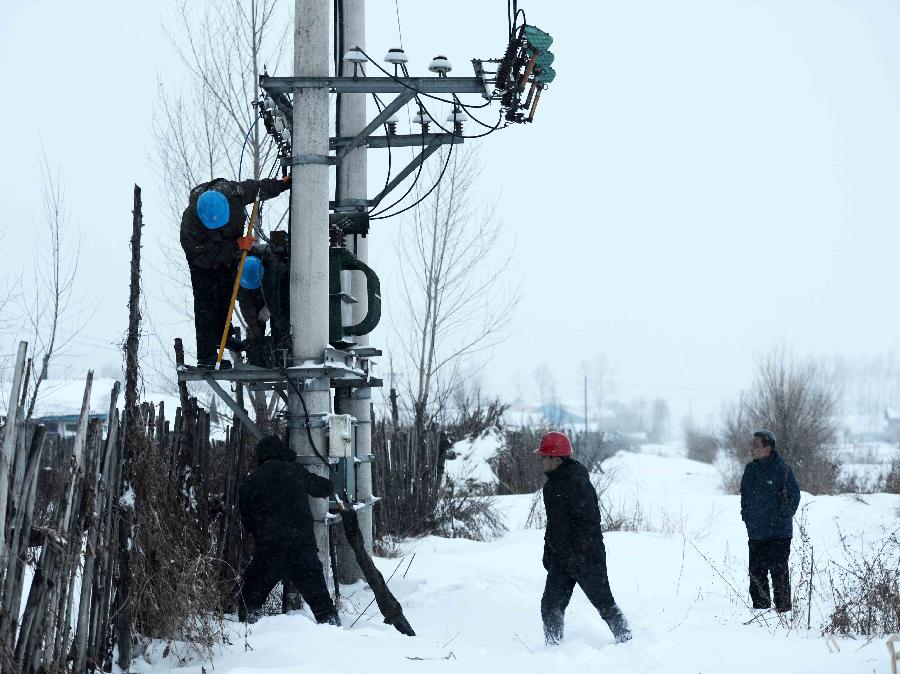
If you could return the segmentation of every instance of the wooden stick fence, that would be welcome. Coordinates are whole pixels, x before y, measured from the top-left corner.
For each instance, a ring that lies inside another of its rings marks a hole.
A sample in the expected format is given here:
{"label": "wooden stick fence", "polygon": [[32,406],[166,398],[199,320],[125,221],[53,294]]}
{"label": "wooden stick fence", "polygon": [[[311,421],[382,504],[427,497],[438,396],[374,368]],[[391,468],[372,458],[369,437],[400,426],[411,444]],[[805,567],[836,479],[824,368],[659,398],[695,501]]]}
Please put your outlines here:
{"label": "wooden stick fence", "polygon": [[[123,535],[123,526],[130,528],[136,503],[135,487],[125,477],[126,424],[117,407],[121,392],[118,382],[110,393],[106,433],[101,418],[90,419],[93,374],[88,372],[74,439],[49,442],[45,426],[25,420],[22,402],[12,405],[1,434],[9,449],[7,466],[8,506],[4,529],[5,553],[0,570],[0,664],[3,672],[41,673],[110,671],[128,650],[130,667],[130,641],[140,634],[141,625],[134,622],[133,611],[122,611],[125,596],[133,597],[132,556],[151,550],[155,542]],[[199,524],[202,539],[210,540],[210,554],[220,563],[221,587],[234,587],[247,554],[237,511],[237,489],[247,466],[247,438],[240,427],[226,429],[224,441],[211,442],[209,415],[191,399],[187,410],[177,408],[173,422],[166,418],[164,405],[139,404],[133,419],[131,454],[136,462],[143,451],[157,452],[169,474],[163,476],[173,509]],[[60,487],[57,494],[41,495],[48,503],[43,521],[35,517],[40,475],[55,470],[64,472],[60,480],[48,482],[45,488]],[[27,373],[27,360],[20,358],[10,401],[19,401]],[[122,634],[128,634],[129,648],[117,648]],[[37,554],[33,574],[29,574],[29,554]],[[230,598],[226,592],[220,599],[224,611]],[[131,547],[126,558],[122,553],[123,543]],[[44,454],[48,446],[57,448],[48,456]]]}
{"label": "wooden stick fence", "polygon": [[[149,637],[180,638],[179,627],[196,622],[191,615],[179,615],[180,625],[158,620],[166,611],[140,605],[141,593],[154,585],[146,579],[160,561],[153,556],[162,543],[183,546],[184,540],[158,541],[140,529],[142,508],[166,518],[173,540],[190,528],[194,547],[183,555],[208,559],[205,587],[188,586],[203,594],[202,610],[220,615],[227,609],[247,554],[237,511],[238,486],[248,464],[248,438],[241,427],[226,430],[226,441],[210,441],[210,415],[180,386],[181,405],[169,420],[164,406],[138,402],[138,357],[140,314],[141,189],[134,185],[128,332],[126,341],[124,405],[119,412],[121,388],[117,382],[110,394],[105,433],[102,419],[91,418],[93,374],[88,372],[74,439],[51,436],[43,426],[30,420],[25,403],[31,369],[27,342],[19,343],[6,419],[0,431],[0,515],[6,514],[0,529],[0,671],[5,673],[110,672],[116,663],[124,672],[130,668],[134,641]],[[149,481],[134,472],[139,460],[159,468]],[[183,363],[183,350],[178,339],[175,357]]]}

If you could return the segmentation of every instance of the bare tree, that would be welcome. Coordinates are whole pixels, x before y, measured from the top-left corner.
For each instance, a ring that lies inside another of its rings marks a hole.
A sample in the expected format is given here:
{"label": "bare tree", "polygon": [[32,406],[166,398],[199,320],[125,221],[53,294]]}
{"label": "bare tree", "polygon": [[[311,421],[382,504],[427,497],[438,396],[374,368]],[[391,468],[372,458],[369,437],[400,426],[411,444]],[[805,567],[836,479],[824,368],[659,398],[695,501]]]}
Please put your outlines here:
{"label": "bare tree", "polygon": [[802,488],[813,493],[829,493],[834,490],[837,480],[837,469],[830,452],[837,434],[835,417],[839,396],[831,380],[826,377],[818,364],[813,361],[799,361],[783,348],[776,348],[758,362],[756,379],[750,391],[743,394],[737,404],[727,411],[724,424],[723,444],[739,461],[745,462],[749,452],[748,447],[753,431],[763,428],[776,433],[777,449],[792,467]]}
{"label": "bare tree", "polygon": [[552,370],[548,367],[546,363],[542,363],[534,370],[534,376],[538,389],[540,401],[543,407],[543,422],[552,427],[557,427],[562,423],[557,386],[557,380]]}
{"label": "bare tree", "polygon": [[[172,228],[160,244],[165,253],[162,272],[168,279],[164,299],[188,326],[193,314],[186,263],[178,241],[177,231],[189,191],[198,184],[218,177],[258,179],[269,170],[268,161],[275,159],[272,149],[259,125],[252,104],[257,95],[258,79],[266,64],[275,69],[282,57],[290,25],[286,20],[278,27],[278,9],[286,3],[275,0],[231,0],[225,3],[179,1],[176,22],[166,27],[171,42],[189,76],[185,91],[174,90],[160,81],[157,108],[154,113],[153,130],[160,181]],[[168,359],[171,340],[160,337],[158,346]]]}
{"label": "bare tree", "polygon": [[591,406],[594,408],[598,421],[602,423],[604,405],[614,389],[614,380],[615,370],[606,355],[600,355],[591,362],[582,362],[582,371],[587,377],[588,392]]}
{"label": "bare tree", "polygon": [[[503,283],[510,266],[511,255],[502,258],[503,231],[495,221],[492,208],[479,209],[473,201],[471,191],[480,172],[475,150],[442,155],[431,167],[428,185],[438,184],[428,199],[414,209],[413,216],[402,229],[397,247],[400,259],[404,316],[395,325],[404,363],[407,397],[416,428],[421,430],[448,401],[464,380],[481,369],[476,356],[500,342],[504,337],[518,300],[518,294]],[[443,177],[439,181],[437,173],[443,168]]]}
{"label": "bare tree", "polygon": [[30,327],[33,352],[34,372],[30,379],[26,417],[31,417],[43,382],[48,378],[51,360],[63,352],[83,325],[84,320],[74,290],[80,251],[80,236],[72,231],[65,205],[65,192],[60,170],[51,168],[45,153],[41,154],[41,188],[44,229],[36,238],[39,244],[34,254],[31,285],[22,295],[23,301],[22,312],[25,324]]}
{"label": "bare tree", "polygon": [[[160,82],[157,108],[154,113],[153,128],[160,182],[172,227],[160,245],[165,254],[159,271],[167,280],[162,298],[188,332],[193,329],[193,309],[187,265],[180,247],[177,230],[189,191],[198,184],[218,177],[256,179],[267,176],[275,154],[256,118],[251,102],[257,97],[258,79],[266,67],[276,70],[282,58],[292,22],[285,16],[289,3],[279,0],[241,0],[190,2],[179,0],[175,21],[166,28],[171,43],[189,76],[182,92]],[[171,373],[175,365],[171,350],[171,335],[160,334],[152,317],[145,312],[145,319],[154,354],[146,369],[153,374],[157,389],[171,389]],[[253,396],[258,415],[266,410],[264,399]],[[284,222],[285,209],[274,222]]]}
{"label": "bare tree", "polygon": [[154,131],[160,172],[173,219],[177,222],[190,189],[201,182],[220,176],[258,178],[268,169],[267,161],[275,157],[262,129],[254,123],[256,114],[251,104],[258,94],[258,79],[266,65],[276,68],[282,57],[291,23],[285,20],[278,29],[280,0],[231,0],[225,3],[179,1],[176,24],[167,27],[169,38],[189,76],[187,94],[171,91],[160,81],[159,105],[154,118]]}
{"label": "bare tree", "polygon": [[[0,399],[0,408],[7,408],[7,381],[11,368],[17,336],[12,328],[17,327],[20,323],[12,318],[14,306],[19,302],[21,295],[21,280],[14,275],[0,279],[0,346]],[[0,228],[0,241],[9,241],[5,236],[6,228]],[[5,251],[8,256],[9,251]]]}
{"label": "bare tree", "polygon": [[648,438],[651,442],[658,443],[665,442],[668,438],[670,430],[670,412],[668,404],[664,399],[658,398],[653,401],[651,408],[651,413],[650,429],[648,433]]}

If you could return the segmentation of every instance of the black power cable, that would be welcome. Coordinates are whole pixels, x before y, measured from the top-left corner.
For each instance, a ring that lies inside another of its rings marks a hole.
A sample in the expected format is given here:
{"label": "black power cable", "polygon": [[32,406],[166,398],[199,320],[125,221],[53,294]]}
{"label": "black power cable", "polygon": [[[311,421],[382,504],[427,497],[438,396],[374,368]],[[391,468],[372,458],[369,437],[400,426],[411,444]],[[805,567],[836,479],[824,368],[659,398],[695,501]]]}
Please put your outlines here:
{"label": "black power cable", "polygon": [[[423,92],[408,84],[384,68],[377,62],[373,60],[371,56],[361,49],[361,53],[383,73],[398,83],[405,88],[415,92],[417,96],[423,96],[434,100],[452,105],[456,103],[452,100],[449,100],[444,98]],[[492,101],[490,100],[478,105],[466,104],[462,107],[477,109],[486,107],[490,105]]]}
{"label": "black power cable", "polygon": [[299,397],[303,408],[305,420],[305,427],[310,444],[315,454],[326,467],[331,471],[332,467],[319,451],[314,441],[310,428],[310,419],[308,409],[304,397],[300,388],[289,376],[285,368],[280,368],[283,375],[292,387]]}
{"label": "black power cable", "polygon": [[[467,110],[468,116],[479,125],[489,129],[497,129],[497,126],[492,126],[482,121],[476,117],[472,113]],[[455,94],[454,98],[461,107],[465,108],[465,107]],[[502,116],[502,110],[501,113]]]}
{"label": "black power cable", "polygon": [[[388,154],[388,163],[385,181],[383,189],[386,189],[390,181],[392,170],[392,148],[390,140],[390,133],[386,122],[385,125],[385,132]],[[372,95],[380,115],[385,106],[377,94],[373,93]]]}
{"label": "black power cable", "polygon": [[472,135],[466,135],[458,133],[443,126],[420,101],[420,106],[436,126],[446,133],[458,138],[471,139],[478,139],[489,135],[505,127],[500,125],[503,121],[503,114],[501,109],[497,124],[492,127],[485,124],[477,120],[479,124],[488,128],[488,132]]}
{"label": "black power cable", "polygon": [[[405,199],[412,191],[418,182],[421,175],[424,162],[420,162],[413,180],[410,185],[402,196],[391,204],[376,211],[377,207],[372,209],[370,212],[370,219],[376,219],[384,213],[394,207]],[[422,143],[421,144],[421,151],[424,151],[425,145],[425,136],[424,125],[421,132]]]}
{"label": "black power cable", "polygon": [[378,215],[370,217],[370,220],[377,220],[390,218],[408,211],[418,205],[423,201],[436,189],[443,177],[448,167],[453,150],[454,144],[450,144],[445,162],[440,174],[434,184],[425,194],[412,204],[398,211],[384,215]]}

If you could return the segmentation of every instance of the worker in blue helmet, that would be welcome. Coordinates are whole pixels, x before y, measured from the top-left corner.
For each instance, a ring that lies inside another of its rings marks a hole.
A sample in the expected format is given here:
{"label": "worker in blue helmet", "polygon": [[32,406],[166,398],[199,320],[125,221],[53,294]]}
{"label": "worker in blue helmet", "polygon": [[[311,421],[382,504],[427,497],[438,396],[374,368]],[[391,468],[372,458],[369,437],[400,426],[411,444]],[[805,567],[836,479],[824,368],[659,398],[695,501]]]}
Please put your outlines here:
{"label": "worker in blue helmet", "polygon": [[[189,267],[193,293],[198,367],[214,367],[218,348],[224,330],[241,250],[249,250],[254,238],[243,236],[246,219],[246,207],[252,204],[258,195],[261,200],[273,198],[290,188],[290,175],[282,179],[249,180],[238,182],[219,178],[198,185],[190,191],[188,206],[182,217],[180,239]],[[237,347],[241,345],[231,340],[226,346]]]}
{"label": "worker in blue helmet", "polygon": [[269,256],[265,245],[255,244],[246,258],[242,272],[238,294],[239,308],[247,327],[246,355],[249,364],[260,367],[272,367],[271,349],[265,336],[267,323],[271,316],[263,283],[266,272],[264,260]]}

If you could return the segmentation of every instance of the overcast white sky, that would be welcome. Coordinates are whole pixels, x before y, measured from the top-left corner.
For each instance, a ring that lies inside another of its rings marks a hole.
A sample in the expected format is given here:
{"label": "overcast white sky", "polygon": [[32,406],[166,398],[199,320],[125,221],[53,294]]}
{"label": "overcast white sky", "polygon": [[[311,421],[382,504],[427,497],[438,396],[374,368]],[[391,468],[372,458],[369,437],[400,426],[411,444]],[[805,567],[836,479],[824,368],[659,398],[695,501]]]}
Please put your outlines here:
{"label": "overcast white sky", "polygon": [[[615,369],[619,396],[668,397],[679,415],[691,399],[696,413],[705,415],[750,382],[754,357],[776,344],[790,344],[798,354],[869,354],[896,350],[900,315],[896,310],[900,173],[900,6],[887,0],[709,0],[567,3],[532,0],[521,3],[530,21],[553,34],[558,78],[544,96],[535,125],[511,128],[480,143],[484,168],[480,198],[496,201],[501,221],[517,246],[513,276],[523,289],[514,334],[492,357],[483,377],[487,390],[511,399],[519,383],[532,398],[533,372],[543,362],[556,371],[562,396],[580,400],[581,363],[606,355]],[[113,370],[120,363],[114,347],[127,323],[127,274],[132,182],[145,188],[146,257],[159,259],[159,241],[178,234],[163,209],[150,132],[157,78],[174,86],[185,78],[161,27],[173,8],[171,0],[128,3],[99,0],[78,4],[52,0],[0,0],[0,126],[4,143],[0,179],[5,274],[16,275],[27,266],[35,230],[40,223],[39,156],[41,143],[64,176],[69,211],[84,235],[79,289],[97,303],[97,314],[77,341],[73,369]],[[467,74],[469,58],[503,55],[506,2],[463,0],[449,3],[399,0],[402,34],[413,72],[422,73],[435,53],[447,54],[460,74]],[[399,42],[393,0],[369,0],[368,49],[379,55]],[[387,280],[397,273],[391,242],[398,223],[380,220],[372,235],[374,266]],[[151,306],[165,340],[190,331]],[[163,282],[148,265],[144,283],[164,292]],[[370,185],[384,181],[380,162],[372,160]]]}

